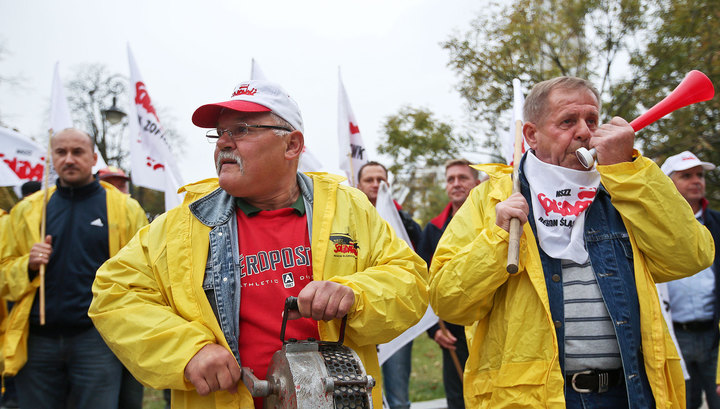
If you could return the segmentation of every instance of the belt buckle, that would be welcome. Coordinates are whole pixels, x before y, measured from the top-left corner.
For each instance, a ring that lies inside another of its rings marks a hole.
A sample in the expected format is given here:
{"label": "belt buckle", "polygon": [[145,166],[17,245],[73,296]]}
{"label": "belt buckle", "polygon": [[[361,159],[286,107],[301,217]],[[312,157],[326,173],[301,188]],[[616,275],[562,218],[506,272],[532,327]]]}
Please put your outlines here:
{"label": "belt buckle", "polygon": [[606,371],[602,371],[597,373],[598,377],[598,393],[603,393],[608,391],[609,387],[609,373]]}
{"label": "belt buckle", "polygon": [[[573,374],[571,380],[571,385],[573,389],[574,390],[579,393],[589,393],[594,391],[591,389],[578,388],[576,385],[576,377],[579,375],[592,375],[594,371],[590,370],[586,370],[584,371],[578,372]],[[607,382],[605,382],[606,390],[607,388]]]}

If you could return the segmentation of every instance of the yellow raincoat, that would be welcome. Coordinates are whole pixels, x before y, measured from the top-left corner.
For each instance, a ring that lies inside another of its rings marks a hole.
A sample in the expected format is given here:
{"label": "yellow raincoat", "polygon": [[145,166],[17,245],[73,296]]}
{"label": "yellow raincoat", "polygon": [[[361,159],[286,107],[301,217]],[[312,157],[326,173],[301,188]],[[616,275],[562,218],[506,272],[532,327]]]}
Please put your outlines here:
{"label": "yellow raincoat", "polygon": [[[29,282],[28,271],[29,252],[33,244],[40,242],[41,211],[43,204],[43,191],[39,191],[19,202],[11,211],[1,232],[3,244],[0,249],[0,295],[2,299],[16,302],[0,330],[2,337],[2,357],[4,361],[3,375],[15,375],[27,362],[27,340],[29,332],[29,316],[40,280],[39,276]],[[147,219],[144,211],[136,201],[106,182],[100,182],[106,192],[108,227],[109,255],[114,255],[126,244],[141,227],[147,224]],[[53,186],[49,192],[49,197],[57,190]]]}
{"label": "yellow raincoat", "polygon": [[[8,314],[7,308],[7,304],[4,300],[0,300],[0,331],[2,331],[2,324],[5,320]],[[4,237],[4,226],[5,222],[8,218],[8,214],[4,209],[0,209],[0,237]],[[3,364],[0,358],[0,373],[2,373]],[[2,251],[0,248],[0,255]],[[2,243],[0,243],[0,246],[2,246]]]}
{"label": "yellow raincoat", "polygon": [[[184,375],[185,364],[205,345],[215,343],[230,348],[202,287],[208,254],[210,228],[199,221],[189,210],[189,203],[218,188],[217,179],[209,179],[183,187],[187,192],[184,204],[164,214],[140,231],[128,246],[99,269],[93,288],[95,297],[90,309],[90,316],[110,347],[139,381],[152,388],[172,390],[173,408],[254,408],[252,398],[241,381],[236,394],[220,391],[201,397]],[[380,374],[375,345],[388,342],[421,319],[427,308],[427,270],[423,260],[406,245],[380,217],[362,192],[339,184],[343,177],[324,174],[310,174],[313,180],[314,192],[311,247],[314,280],[329,280],[348,286],[355,292],[355,302],[348,316],[345,343],[357,352],[369,374],[379,381],[372,391],[375,408],[382,408]],[[358,244],[356,257],[335,253],[335,244],[328,238],[335,233],[346,234]],[[317,322],[321,340],[337,341],[340,320],[329,322]]]}
{"label": "yellow raincoat", "polygon": [[[491,179],[475,188],[449,225],[437,248],[430,270],[430,304],[439,317],[448,321],[468,326],[469,358],[464,371],[464,393],[467,408],[565,408],[563,389],[564,382],[559,363],[557,338],[549,307],[548,296],[536,239],[529,224],[524,225],[520,248],[519,273],[511,276],[506,272],[508,233],[496,225],[495,205],[512,194],[511,167],[503,165],[486,165],[476,167],[488,173]],[[684,381],[677,354],[661,313],[655,283],[680,278],[692,271],[699,271],[711,264],[714,256],[713,241],[707,229],[696,221],[689,206],[670,181],[651,160],[639,157],[632,162],[597,167],[603,185],[607,190],[627,229],[634,253],[634,269],[641,319],[642,352],[646,371],[658,408],[685,408]]]}

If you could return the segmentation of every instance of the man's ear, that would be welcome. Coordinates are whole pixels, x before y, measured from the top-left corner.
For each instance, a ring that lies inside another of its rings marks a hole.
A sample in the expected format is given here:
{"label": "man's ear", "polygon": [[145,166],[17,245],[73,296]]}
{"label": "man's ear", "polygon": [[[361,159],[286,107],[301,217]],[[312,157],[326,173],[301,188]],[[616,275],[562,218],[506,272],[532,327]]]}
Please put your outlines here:
{"label": "man's ear", "polygon": [[535,123],[529,122],[525,122],[523,125],[523,134],[525,139],[530,147],[535,150],[537,143],[537,127]]}
{"label": "man's ear", "polygon": [[286,147],[285,158],[289,160],[299,158],[300,154],[304,151],[304,138],[303,133],[297,130],[294,130],[286,136]]}

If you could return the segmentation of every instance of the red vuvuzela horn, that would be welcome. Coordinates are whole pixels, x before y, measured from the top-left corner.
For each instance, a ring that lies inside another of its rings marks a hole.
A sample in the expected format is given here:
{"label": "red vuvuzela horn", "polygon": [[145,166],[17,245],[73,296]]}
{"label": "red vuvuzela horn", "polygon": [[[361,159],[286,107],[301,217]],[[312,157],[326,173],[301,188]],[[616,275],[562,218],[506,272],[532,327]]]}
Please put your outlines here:
{"label": "red vuvuzela horn", "polygon": [[[709,100],[713,98],[714,94],[714,88],[712,83],[708,77],[700,71],[693,70],[688,73],[680,84],[668,95],[661,101],[644,113],[630,123],[635,132],[654,122],[668,114],[676,110],[695,103]],[[588,150],[584,148],[580,148],[576,152],[578,159],[584,167],[589,168],[593,166],[596,153],[594,148]]]}

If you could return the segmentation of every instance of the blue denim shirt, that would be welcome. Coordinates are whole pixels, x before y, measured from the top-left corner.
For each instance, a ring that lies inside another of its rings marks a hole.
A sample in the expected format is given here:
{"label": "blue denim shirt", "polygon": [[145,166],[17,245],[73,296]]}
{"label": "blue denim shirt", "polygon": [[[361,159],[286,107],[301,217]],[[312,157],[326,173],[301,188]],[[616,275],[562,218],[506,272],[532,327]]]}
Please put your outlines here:
{"label": "blue denim shirt", "polygon": [[[690,276],[668,282],[667,287],[670,302],[671,314],[673,322],[682,323],[687,323],[697,321],[712,321],[715,317],[715,311],[717,296],[716,289],[714,265]],[[696,218],[701,224],[705,224],[702,210],[700,215],[696,214]]]}
{"label": "blue denim shirt", "polygon": [[[640,316],[637,289],[635,283],[633,261],[633,252],[627,231],[620,215],[612,204],[610,196],[605,188],[601,185],[593,202],[586,212],[584,238],[590,261],[606,306],[613,322],[620,350],[630,408],[646,408],[655,407],[654,399],[646,376],[641,348]],[[556,327],[561,367],[564,373],[564,316],[561,260],[552,258],[546,254],[538,244],[553,321],[561,323]],[[528,181],[523,172],[524,156],[520,165],[521,173],[521,191],[528,203],[532,203]],[[538,238],[531,205],[530,209],[529,220],[536,238]],[[556,274],[560,279],[552,280]]]}
{"label": "blue denim shirt", "polygon": [[[236,209],[233,197],[220,188],[189,205],[191,213],[201,222],[212,229],[209,234],[209,249],[204,278],[203,288],[229,345],[236,359],[240,365],[238,346],[241,287],[240,279],[239,248],[237,229]],[[301,173],[297,173],[297,181],[305,204],[309,236],[312,238],[312,226],[313,184],[312,179]]]}

